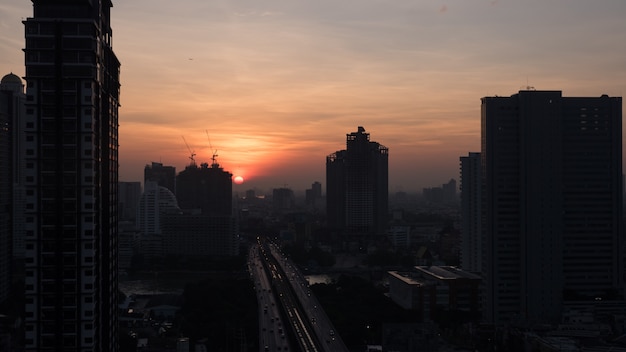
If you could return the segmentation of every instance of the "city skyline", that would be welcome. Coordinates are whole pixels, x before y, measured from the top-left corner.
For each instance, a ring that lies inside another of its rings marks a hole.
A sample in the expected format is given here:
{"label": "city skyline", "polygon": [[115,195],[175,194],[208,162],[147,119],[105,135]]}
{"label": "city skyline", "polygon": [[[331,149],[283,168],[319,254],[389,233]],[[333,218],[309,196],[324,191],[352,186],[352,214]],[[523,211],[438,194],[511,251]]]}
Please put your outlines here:
{"label": "city skyline", "polygon": [[[459,176],[459,156],[480,150],[480,98],[493,95],[510,96],[531,85],[539,90],[559,89],[567,96],[622,96],[626,82],[626,51],[621,44],[626,38],[626,25],[622,19],[626,6],[623,1],[603,1],[600,5],[582,1],[522,2],[493,1],[397,2],[358,1],[300,3],[273,1],[256,4],[248,1],[206,2],[192,0],[176,2],[138,0],[113,2],[116,16],[112,20],[116,52],[123,64],[121,68],[122,91],[120,113],[120,181],[141,181],[144,166],[155,161],[184,170],[190,153],[182,137],[187,141],[198,163],[209,162],[216,149],[223,168],[246,179],[242,185],[233,185],[234,192],[256,187],[264,190],[285,186],[302,191],[315,181],[324,181],[324,156],[345,147],[342,142],[345,132],[362,125],[389,148],[389,191],[417,191]],[[33,15],[31,1],[0,5],[0,73],[24,76],[24,27],[21,21]]]}

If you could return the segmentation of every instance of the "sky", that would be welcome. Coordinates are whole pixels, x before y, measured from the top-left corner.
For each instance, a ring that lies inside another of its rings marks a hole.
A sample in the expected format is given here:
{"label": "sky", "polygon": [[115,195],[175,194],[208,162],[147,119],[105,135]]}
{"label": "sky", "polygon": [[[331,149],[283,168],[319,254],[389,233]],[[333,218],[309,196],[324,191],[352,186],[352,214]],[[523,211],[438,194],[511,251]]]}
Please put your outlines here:
{"label": "sky", "polygon": [[[255,189],[263,193],[282,186],[302,191],[318,180],[325,190],[325,156],[345,148],[346,135],[363,126],[371,139],[389,148],[389,192],[411,192],[442,185],[452,178],[459,180],[459,157],[480,150],[480,98],[487,96],[509,96],[529,87],[539,90],[562,90],[564,96],[623,96],[626,88],[626,1],[622,0],[268,0],[112,0],[113,49],[121,62],[120,150],[120,181],[142,181],[144,165],[155,162],[176,166],[178,172],[189,164],[192,152],[197,163],[210,162],[214,153],[221,167],[246,181],[233,190]],[[10,72],[24,77],[24,30],[21,21],[32,16],[32,1],[13,0],[0,3],[0,76]]]}

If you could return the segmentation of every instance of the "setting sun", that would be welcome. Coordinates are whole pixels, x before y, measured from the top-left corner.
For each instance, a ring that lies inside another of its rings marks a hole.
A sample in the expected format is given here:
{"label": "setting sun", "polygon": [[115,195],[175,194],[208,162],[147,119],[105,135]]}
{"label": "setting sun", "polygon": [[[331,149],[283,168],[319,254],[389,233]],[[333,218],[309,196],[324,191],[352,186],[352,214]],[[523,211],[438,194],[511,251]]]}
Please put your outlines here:
{"label": "setting sun", "polygon": [[233,180],[235,184],[242,184],[244,182],[244,178],[241,176],[235,176]]}

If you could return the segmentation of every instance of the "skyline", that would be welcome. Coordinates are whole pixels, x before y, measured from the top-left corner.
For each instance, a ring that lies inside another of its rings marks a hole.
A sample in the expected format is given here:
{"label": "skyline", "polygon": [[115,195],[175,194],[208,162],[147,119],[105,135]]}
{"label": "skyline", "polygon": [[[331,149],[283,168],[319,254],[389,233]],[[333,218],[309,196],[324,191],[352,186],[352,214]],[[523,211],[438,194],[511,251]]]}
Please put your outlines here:
{"label": "skyline", "polygon": [[[218,161],[224,169],[246,180],[240,185],[233,185],[234,192],[254,188],[265,190],[285,186],[301,191],[319,180],[325,190],[325,156],[345,147],[345,136],[363,126],[371,139],[389,148],[389,191],[420,191],[425,187],[439,186],[451,178],[459,179],[459,157],[480,150],[480,98],[487,96],[509,96],[530,85],[538,90],[561,90],[564,96],[622,96],[626,85],[626,22],[626,2],[618,0],[595,3],[581,1],[445,1],[419,2],[404,0],[391,2],[343,0],[340,4],[324,0],[311,3],[274,0],[259,4],[247,0],[206,2],[194,0],[176,2],[138,0],[112,2],[113,48],[121,62],[120,153],[120,181],[143,181],[143,167],[153,161],[175,166],[178,174],[189,162],[189,153],[182,136],[196,155],[196,163],[211,162],[212,153],[217,149]],[[21,21],[32,16],[32,2],[25,1],[0,7],[0,74],[24,75],[24,28]]]}

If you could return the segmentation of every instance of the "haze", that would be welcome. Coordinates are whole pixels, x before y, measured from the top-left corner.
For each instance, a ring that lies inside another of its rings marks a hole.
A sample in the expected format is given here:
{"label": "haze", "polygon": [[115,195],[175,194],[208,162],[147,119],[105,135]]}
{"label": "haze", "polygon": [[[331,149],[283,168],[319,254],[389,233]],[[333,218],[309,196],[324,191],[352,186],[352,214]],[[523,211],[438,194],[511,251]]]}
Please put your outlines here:
{"label": "haze", "polygon": [[[547,0],[503,1],[463,0],[436,1],[424,0],[265,0],[179,0],[113,0],[113,48],[121,62],[120,157],[120,181],[141,181],[145,165],[155,160],[182,170],[191,160],[183,135],[198,162],[209,162],[216,149],[217,161],[227,170],[246,179],[233,190],[260,189],[287,186],[296,189],[308,188],[313,181],[325,182],[325,156],[345,147],[345,135],[364,125],[372,140],[389,147],[389,191],[417,191],[424,187],[439,186],[451,178],[459,179],[459,156],[480,150],[480,97],[496,95],[508,96],[530,86],[540,90],[562,90],[564,96],[622,96],[626,85],[626,1]],[[0,4],[0,76],[12,72],[24,77],[24,29],[21,20],[32,15],[32,2],[23,0]]]}

